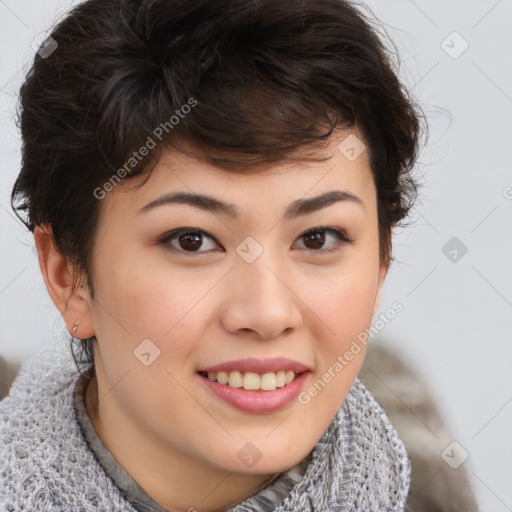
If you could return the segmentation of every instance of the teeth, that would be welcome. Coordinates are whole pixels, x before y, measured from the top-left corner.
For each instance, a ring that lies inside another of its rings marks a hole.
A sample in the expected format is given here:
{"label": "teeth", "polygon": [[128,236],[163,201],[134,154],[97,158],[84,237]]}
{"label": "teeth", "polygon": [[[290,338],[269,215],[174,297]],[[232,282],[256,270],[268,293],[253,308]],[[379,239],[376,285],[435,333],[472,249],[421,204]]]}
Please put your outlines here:
{"label": "teeth", "polygon": [[262,375],[260,381],[261,381],[260,386],[261,390],[275,390],[277,386],[276,381],[277,383],[277,377],[275,373],[271,372],[272,373],[267,373]]}
{"label": "teeth", "polygon": [[207,372],[208,379],[212,381],[216,381],[221,384],[228,385],[235,388],[243,388],[247,390],[258,390],[271,391],[283,387],[293,381],[296,374],[292,371],[285,371],[271,372],[263,374],[259,374],[254,372],[247,372],[243,373],[239,371],[233,371],[231,372]]}
{"label": "teeth", "polygon": [[281,387],[285,386],[286,382],[286,378],[285,376],[286,372],[284,371],[278,371],[276,374],[276,385],[277,387]]}
{"label": "teeth", "polygon": [[294,379],[294,372],[292,371],[287,371],[285,375],[285,383],[288,384]]}
{"label": "teeth", "polygon": [[250,372],[246,372],[243,377],[243,385],[244,389],[249,390],[255,390],[260,389],[260,382],[261,380],[259,374]]}
{"label": "teeth", "polygon": [[229,373],[229,386],[232,387],[238,388],[243,387],[243,377],[241,372],[237,371],[233,371]]}
{"label": "teeth", "polygon": [[224,384],[224,385],[228,384],[229,380],[228,374],[225,372],[218,372],[216,381],[217,380],[220,384]]}

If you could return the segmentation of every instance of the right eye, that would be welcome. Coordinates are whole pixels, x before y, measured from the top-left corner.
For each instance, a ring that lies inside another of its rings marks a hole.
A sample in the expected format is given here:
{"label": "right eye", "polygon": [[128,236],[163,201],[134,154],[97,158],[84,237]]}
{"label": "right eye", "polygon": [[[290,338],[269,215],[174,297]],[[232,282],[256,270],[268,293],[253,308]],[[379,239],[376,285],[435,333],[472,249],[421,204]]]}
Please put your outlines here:
{"label": "right eye", "polygon": [[[159,242],[171,250],[176,252],[189,253],[203,253],[208,251],[199,251],[200,248],[204,246],[204,238],[215,243],[214,238],[207,233],[201,230],[190,228],[179,228],[168,233],[159,239]],[[180,244],[178,248],[176,244]]]}

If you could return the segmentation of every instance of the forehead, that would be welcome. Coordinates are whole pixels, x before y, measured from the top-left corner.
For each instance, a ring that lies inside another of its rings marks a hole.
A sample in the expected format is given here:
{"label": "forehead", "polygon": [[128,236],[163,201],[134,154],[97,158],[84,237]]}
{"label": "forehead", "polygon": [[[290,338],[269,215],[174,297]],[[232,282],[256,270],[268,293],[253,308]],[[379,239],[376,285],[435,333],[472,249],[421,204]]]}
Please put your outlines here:
{"label": "forehead", "polygon": [[375,188],[369,161],[369,152],[363,140],[354,130],[333,133],[326,146],[307,155],[315,160],[286,161],[255,170],[236,172],[225,170],[168,148],[162,151],[157,165],[152,169],[150,177],[144,175],[122,181],[104,200],[102,207],[111,214],[116,210],[139,211],[165,194],[174,191],[191,195],[205,195],[217,197],[225,203],[233,206],[230,213],[232,217],[237,217],[247,209],[272,209],[273,205],[293,202],[299,198],[317,196],[328,191],[336,190],[357,197],[371,208],[375,195]]}

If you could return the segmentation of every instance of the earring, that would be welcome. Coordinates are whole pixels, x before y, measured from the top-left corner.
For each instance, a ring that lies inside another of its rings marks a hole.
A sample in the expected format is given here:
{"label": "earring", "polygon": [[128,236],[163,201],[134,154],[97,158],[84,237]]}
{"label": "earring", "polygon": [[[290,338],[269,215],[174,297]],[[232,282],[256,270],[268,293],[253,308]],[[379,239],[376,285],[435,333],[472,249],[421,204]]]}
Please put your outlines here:
{"label": "earring", "polygon": [[74,336],[79,325],[79,321],[78,323],[75,323],[73,328],[72,331],[73,336]]}

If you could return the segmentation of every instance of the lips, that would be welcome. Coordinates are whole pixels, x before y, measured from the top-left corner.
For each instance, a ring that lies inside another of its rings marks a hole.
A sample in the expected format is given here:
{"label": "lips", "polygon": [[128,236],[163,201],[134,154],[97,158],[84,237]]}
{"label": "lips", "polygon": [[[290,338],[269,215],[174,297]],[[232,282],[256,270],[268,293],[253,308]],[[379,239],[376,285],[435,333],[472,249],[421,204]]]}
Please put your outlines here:
{"label": "lips", "polygon": [[267,414],[275,412],[284,408],[292,404],[303,389],[310,375],[310,371],[306,371],[299,374],[290,382],[273,390],[247,390],[242,387],[236,388],[229,385],[223,384],[204,376],[203,372],[197,374],[197,378],[200,385],[205,387],[213,396],[232,407],[244,412],[256,414]]}
{"label": "lips", "polygon": [[244,359],[231,361],[212,366],[199,368],[198,372],[215,373],[222,372],[229,373],[233,371],[238,371],[242,373],[250,372],[262,375],[268,373],[284,371],[292,371],[297,374],[311,370],[306,365],[287,358],[260,359],[256,358],[248,358]]}
{"label": "lips", "polygon": [[245,358],[247,359],[234,360],[207,367],[201,367],[197,372],[199,382],[209,390],[214,396],[233,407],[242,411],[259,414],[275,412],[293,402],[302,389],[311,372],[309,367],[299,362],[286,358],[261,359],[257,358]]}

